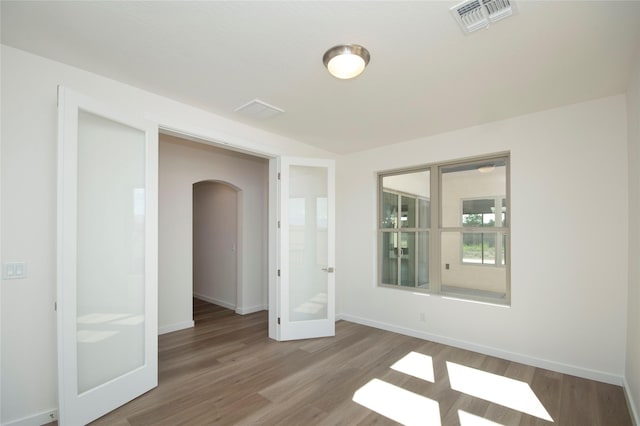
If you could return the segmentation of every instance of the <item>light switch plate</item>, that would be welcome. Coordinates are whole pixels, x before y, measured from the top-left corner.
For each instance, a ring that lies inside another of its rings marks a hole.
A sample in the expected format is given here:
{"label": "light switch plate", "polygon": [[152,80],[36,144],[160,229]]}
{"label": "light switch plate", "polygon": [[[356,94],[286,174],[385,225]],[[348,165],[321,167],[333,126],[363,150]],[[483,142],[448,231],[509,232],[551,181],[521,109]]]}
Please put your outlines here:
{"label": "light switch plate", "polygon": [[26,262],[7,262],[3,264],[2,271],[2,278],[6,280],[13,279],[21,279],[26,278],[27,274],[26,266]]}

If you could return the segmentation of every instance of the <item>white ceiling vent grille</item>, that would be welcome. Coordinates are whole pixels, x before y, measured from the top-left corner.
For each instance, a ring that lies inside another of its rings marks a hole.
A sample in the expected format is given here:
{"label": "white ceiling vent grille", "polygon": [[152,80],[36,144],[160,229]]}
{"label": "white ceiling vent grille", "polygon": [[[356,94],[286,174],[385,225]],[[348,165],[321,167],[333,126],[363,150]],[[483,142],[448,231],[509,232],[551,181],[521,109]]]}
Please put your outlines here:
{"label": "white ceiling vent grille", "polygon": [[284,113],[284,110],[279,108],[257,99],[254,100],[242,105],[234,110],[234,111],[242,114],[253,119],[262,120],[266,119],[271,118],[280,114]]}
{"label": "white ceiling vent grille", "polygon": [[453,16],[460,25],[465,33],[470,33],[479,29],[489,27],[490,23],[496,22],[512,15],[516,12],[515,4],[509,0],[468,0],[457,5],[450,9]]}

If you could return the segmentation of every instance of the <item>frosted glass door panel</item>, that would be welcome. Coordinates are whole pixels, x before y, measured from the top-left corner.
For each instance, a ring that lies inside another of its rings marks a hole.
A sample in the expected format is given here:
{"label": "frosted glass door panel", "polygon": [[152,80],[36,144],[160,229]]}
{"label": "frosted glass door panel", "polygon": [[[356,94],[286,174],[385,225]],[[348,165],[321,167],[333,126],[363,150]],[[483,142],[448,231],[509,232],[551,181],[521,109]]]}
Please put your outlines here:
{"label": "frosted glass door panel", "polygon": [[292,166],[289,171],[289,271],[290,275],[289,320],[300,321],[327,319],[328,279],[327,269],[328,237],[327,169],[323,167]]}
{"label": "frosted glass door panel", "polygon": [[58,413],[60,425],[78,425],[87,424],[157,386],[157,197],[158,129],[157,124],[143,117],[140,111],[124,110],[117,106],[106,104],[60,86],[58,90],[57,297]]}
{"label": "frosted glass door panel", "polygon": [[78,395],[145,365],[145,339],[145,132],[90,113],[80,110],[78,116],[77,243],[77,377]]}

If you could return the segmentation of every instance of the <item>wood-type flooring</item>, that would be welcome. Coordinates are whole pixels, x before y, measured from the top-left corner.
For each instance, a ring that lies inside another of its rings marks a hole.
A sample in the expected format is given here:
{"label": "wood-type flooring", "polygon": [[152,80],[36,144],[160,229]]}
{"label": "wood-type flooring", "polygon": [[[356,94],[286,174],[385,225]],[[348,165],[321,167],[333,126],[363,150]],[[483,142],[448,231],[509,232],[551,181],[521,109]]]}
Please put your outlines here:
{"label": "wood-type flooring", "polygon": [[[400,416],[406,416],[410,410],[402,408],[406,401],[417,398],[410,408],[417,408],[418,415],[413,418],[423,425],[430,414],[435,420],[429,424],[456,425],[462,424],[541,425],[602,425],[623,426],[632,424],[621,387],[575,377],[344,321],[336,322],[336,337],[278,343],[267,338],[267,311],[241,316],[232,311],[195,299],[194,305],[195,328],[159,336],[159,386],[98,420],[92,424],[121,426],[156,425],[387,425],[399,423],[353,401],[354,393],[375,378],[413,394],[399,399],[394,392],[384,394],[373,407],[400,408]],[[462,371],[472,371],[476,377],[476,388],[495,394],[503,384],[509,385],[507,395],[515,396],[514,390],[519,389],[530,396],[516,398],[516,408],[502,396],[474,396],[476,391],[461,387],[455,378],[457,390],[452,389],[452,366],[463,366]],[[433,372],[433,381],[418,378],[390,367],[411,352],[429,356],[431,363],[422,361],[421,366]],[[518,406],[525,399],[535,399],[553,421],[544,420],[545,416]]]}

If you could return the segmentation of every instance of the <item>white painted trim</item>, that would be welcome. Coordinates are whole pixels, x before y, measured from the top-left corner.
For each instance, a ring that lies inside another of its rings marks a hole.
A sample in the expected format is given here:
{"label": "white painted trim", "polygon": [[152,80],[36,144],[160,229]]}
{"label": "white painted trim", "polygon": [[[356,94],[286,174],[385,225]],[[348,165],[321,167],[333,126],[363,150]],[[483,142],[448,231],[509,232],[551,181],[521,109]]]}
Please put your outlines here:
{"label": "white painted trim", "polygon": [[503,350],[470,342],[433,334],[418,330],[398,326],[378,321],[368,319],[347,314],[342,314],[341,319],[352,322],[413,337],[431,341],[496,357],[536,367],[584,378],[621,386],[623,385],[624,377],[596,370],[589,369],[534,357],[527,355]]}
{"label": "white painted trim", "polygon": [[58,408],[52,408],[51,409],[29,416],[14,420],[7,423],[3,423],[3,426],[38,426],[49,423],[53,421],[58,420]]}
{"label": "white painted trim", "polygon": [[631,392],[631,390],[626,378],[624,375],[623,380],[623,388],[629,412],[633,425],[637,426],[640,425],[640,414],[637,407],[635,406],[634,401],[635,401],[634,396]]}
{"label": "white painted trim", "polygon": [[161,335],[189,328],[193,328],[195,324],[193,320],[189,321],[187,321],[183,322],[160,327],[159,327],[158,331],[158,335]]}
{"label": "white painted trim", "polygon": [[192,296],[203,301],[227,308],[227,309],[236,310],[236,304],[231,303],[215,298],[198,293],[194,292]]}
{"label": "white painted trim", "polygon": [[235,305],[219,299],[214,298],[194,292],[193,295],[195,298],[220,306],[233,310],[238,314],[243,315],[261,311],[263,310],[267,310],[268,308],[262,305],[256,305],[248,307],[238,307]]}
{"label": "white painted trim", "polygon": [[236,314],[244,315],[253,313],[265,310],[269,309],[268,308],[262,305],[254,305],[256,306],[244,307],[240,307],[235,310]]}
{"label": "white painted trim", "polygon": [[268,310],[268,335],[270,339],[279,340],[280,336],[279,327],[277,323],[277,319],[279,311],[279,299],[277,270],[280,266],[279,253],[278,249],[280,232],[278,227],[279,209],[278,201],[279,199],[279,182],[278,178],[279,166],[279,158],[271,158],[269,161],[269,183],[267,232],[268,254],[267,258],[268,266],[268,285],[267,292],[268,300],[267,304]]}

